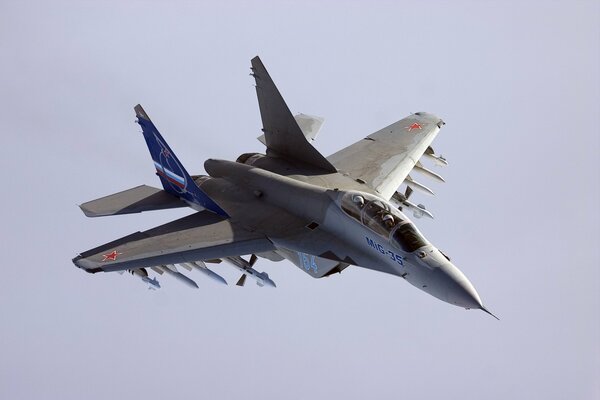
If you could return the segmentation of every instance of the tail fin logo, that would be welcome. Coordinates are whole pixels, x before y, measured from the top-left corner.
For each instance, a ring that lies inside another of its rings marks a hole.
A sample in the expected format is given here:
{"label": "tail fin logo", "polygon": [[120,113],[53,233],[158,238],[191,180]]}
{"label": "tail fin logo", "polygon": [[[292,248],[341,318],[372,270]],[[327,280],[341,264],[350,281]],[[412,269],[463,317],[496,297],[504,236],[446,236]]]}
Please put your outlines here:
{"label": "tail fin logo", "polygon": [[228,217],[227,213],[222,209],[199,188],[194,180],[184,168],[176,156],[162,137],[141,106],[137,105],[135,109],[139,125],[141,126],[143,135],[149,150],[157,173],[165,191],[180,198],[185,201],[200,206],[204,209],[208,209],[224,217]]}
{"label": "tail fin logo", "polygon": [[164,179],[175,192],[180,193],[187,193],[187,183],[186,176],[182,167],[172,155],[168,148],[161,142],[159,138],[155,135],[155,139],[159,145],[161,149],[159,153],[158,160],[154,160],[155,167],[158,175]]}

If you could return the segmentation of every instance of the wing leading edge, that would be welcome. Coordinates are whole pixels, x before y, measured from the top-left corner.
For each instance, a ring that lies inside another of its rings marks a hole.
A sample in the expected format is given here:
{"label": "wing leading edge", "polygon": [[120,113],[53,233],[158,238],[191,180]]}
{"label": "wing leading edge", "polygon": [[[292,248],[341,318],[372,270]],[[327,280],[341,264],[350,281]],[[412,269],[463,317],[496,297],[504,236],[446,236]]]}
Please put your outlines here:
{"label": "wing leading edge", "polygon": [[208,211],[202,211],[143,232],[137,232],[114,241],[82,253],[72,260],[75,265],[92,273],[103,271],[107,272],[182,263],[221,258],[275,250],[274,245],[263,235],[256,233],[250,232],[234,224],[230,220]]}
{"label": "wing leading edge", "polygon": [[437,135],[444,122],[434,115],[422,112],[411,115],[372,134],[361,140],[331,155],[328,159],[341,173],[345,173],[355,179],[360,179],[385,198],[389,200],[411,171]]}

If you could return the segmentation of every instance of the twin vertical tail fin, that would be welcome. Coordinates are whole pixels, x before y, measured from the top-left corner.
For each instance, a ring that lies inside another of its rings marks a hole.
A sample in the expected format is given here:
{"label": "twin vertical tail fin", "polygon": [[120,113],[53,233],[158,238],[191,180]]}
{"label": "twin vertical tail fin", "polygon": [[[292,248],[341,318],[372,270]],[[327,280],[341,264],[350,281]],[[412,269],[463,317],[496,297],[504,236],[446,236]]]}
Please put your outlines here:
{"label": "twin vertical tail fin", "polygon": [[185,201],[192,206],[198,206],[228,218],[227,213],[220,207],[198,187],[159,132],[139,103],[134,109],[136,113],[138,125],[140,125],[157,173],[165,191]]}
{"label": "twin vertical tail fin", "polygon": [[251,75],[255,78],[256,90],[263,127],[264,137],[264,142],[267,147],[267,155],[273,155],[279,157],[292,159],[318,168],[329,173],[336,173],[337,169],[315,148],[310,143],[299,125],[300,119],[296,119],[291,113],[283,98],[259,57],[251,59]]}

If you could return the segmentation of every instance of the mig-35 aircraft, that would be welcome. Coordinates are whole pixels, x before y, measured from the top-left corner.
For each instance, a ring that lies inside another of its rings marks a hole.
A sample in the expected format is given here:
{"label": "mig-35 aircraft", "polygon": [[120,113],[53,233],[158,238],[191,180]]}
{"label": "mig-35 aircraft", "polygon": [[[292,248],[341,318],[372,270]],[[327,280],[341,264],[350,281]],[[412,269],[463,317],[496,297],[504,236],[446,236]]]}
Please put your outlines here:
{"label": "mig-35 aircraft", "polygon": [[[248,153],[240,155],[235,162],[208,158],[204,164],[207,175],[189,175],[141,106],[137,104],[135,111],[163,190],[144,185],[82,204],[81,208],[88,217],[116,215],[189,206],[198,212],[143,232],[138,232],[82,253],[73,259],[74,265],[90,273],[127,271],[139,277],[153,288],[161,287],[156,278],[149,278],[149,269],[160,275],[168,274],[197,289],[197,284],[177,269],[197,270],[219,283],[227,284],[223,278],[208,268],[207,264],[227,261],[243,273],[237,284],[242,286],[248,276],[261,286],[276,286],[267,274],[253,269],[258,257],[274,261],[289,260],[314,278],[322,278],[342,271],[352,265],[400,276],[414,286],[448,303],[468,309],[480,309],[489,313],[472,284],[447,256],[429,242],[401,210],[411,210],[416,217],[433,217],[424,206],[409,201],[413,190],[434,193],[410,175],[414,171],[439,181],[444,181],[438,174],[426,168],[420,160],[427,159],[441,165],[448,164],[443,157],[436,154],[430,145],[444,124],[440,118],[426,112],[417,112],[370,135],[328,157],[324,157],[310,142],[320,129],[323,119],[302,114],[293,116],[260,59],[256,56],[251,62],[263,127],[259,140],[266,146],[266,154]],[[397,191],[403,182],[407,187],[403,193]]]}

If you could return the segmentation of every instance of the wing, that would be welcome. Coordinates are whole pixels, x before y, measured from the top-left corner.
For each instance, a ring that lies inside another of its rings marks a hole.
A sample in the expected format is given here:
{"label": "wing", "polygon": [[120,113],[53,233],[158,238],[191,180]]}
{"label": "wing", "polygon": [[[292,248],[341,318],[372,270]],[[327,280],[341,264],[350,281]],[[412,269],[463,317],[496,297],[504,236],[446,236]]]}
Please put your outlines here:
{"label": "wing", "polygon": [[355,179],[364,181],[368,185],[384,197],[389,200],[400,185],[405,180],[420,158],[424,154],[444,123],[441,119],[431,114],[420,112],[403,119],[376,132],[328,157],[329,161],[342,173],[346,173]]}
{"label": "wing", "polygon": [[208,211],[202,211],[144,232],[138,232],[82,253],[72,260],[75,265],[92,273],[103,271],[106,272],[189,262],[227,257],[274,250],[273,244],[263,235],[248,231],[234,224],[230,220]]}

